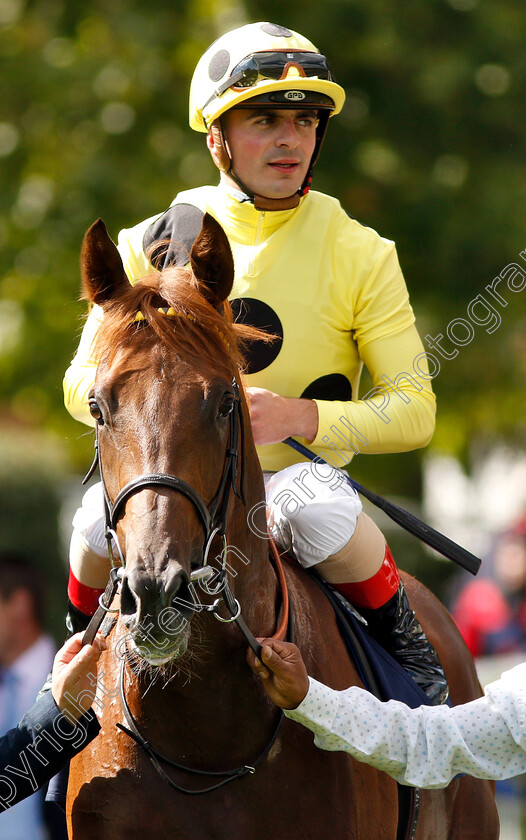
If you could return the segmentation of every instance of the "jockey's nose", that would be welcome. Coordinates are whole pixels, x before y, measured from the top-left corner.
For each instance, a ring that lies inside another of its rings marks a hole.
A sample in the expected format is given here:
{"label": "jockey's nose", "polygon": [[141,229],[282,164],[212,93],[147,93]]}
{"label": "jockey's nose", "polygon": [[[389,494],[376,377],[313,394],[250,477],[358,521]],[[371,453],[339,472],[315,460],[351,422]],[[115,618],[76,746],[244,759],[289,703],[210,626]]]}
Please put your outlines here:
{"label": "jockey's nose", "polygon": [[280,147],[284,147],[292,149],[296,148],[300,142],[300,137],[294,118],[287,115],[284,115],[279,124],[279,129],[276,138],[276,146]]}

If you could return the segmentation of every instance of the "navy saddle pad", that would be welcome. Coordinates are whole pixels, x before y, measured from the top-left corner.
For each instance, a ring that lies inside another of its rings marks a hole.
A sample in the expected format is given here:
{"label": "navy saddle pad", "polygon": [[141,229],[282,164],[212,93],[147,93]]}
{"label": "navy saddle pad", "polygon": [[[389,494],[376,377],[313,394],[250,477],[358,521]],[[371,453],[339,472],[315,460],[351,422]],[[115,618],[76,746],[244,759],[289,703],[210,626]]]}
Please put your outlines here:
{"label": "navy saddle pad", "polygon": [[344,597],[329,585],[314,570],[308,570],[309,574],[322,589],[334,608],[339,628],[351,657],[366,688],[381,700],[397,699],[412,708],[424,705],[431,705],[429,698],[397,661],[371,636],[364,621]]}

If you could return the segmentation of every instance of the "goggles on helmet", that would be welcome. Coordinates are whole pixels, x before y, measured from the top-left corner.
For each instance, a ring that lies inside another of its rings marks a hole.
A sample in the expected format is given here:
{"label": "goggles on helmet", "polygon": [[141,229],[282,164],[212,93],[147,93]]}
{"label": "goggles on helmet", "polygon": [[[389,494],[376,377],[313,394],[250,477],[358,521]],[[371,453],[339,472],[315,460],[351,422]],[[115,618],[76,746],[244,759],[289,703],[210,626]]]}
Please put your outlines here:
{"label": "goggles on helmet", "polygon": [[258,52],[245,57],[234,67],[230,75],[214,92],[204,106],[205,108],[215,97],[219,97],[230,88],[234,90],[244,90],[253,86],[262,78],[266,79],[279,80],[286,77],[291,67],[295,68],[301,77],[315,77],[329,81],[335,81],[328,64],[326,57],[319,53],[307,51],[278,51]]}

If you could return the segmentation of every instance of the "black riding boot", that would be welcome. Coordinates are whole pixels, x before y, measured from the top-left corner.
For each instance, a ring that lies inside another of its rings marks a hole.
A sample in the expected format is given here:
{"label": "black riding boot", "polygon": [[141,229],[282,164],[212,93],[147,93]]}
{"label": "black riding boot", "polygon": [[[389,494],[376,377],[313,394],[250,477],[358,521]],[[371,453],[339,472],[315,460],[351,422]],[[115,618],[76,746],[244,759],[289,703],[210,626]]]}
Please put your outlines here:
{"label": "black riding boot", "polygon": [[85,631],[88,626],[92,616],[83,613],[68,600],[68,610],[65,621],[68,634],[66,638],[69,638],[76,633]]}
{"label": "black riding boot", "polygon": [[410,674],[435,706],[444,703],[449,695],[447,681],[436,651],[429,641],[409,604],[403,583],[401,580],[398,590],[385,604],[376,609],[368,609],[360,608],[360,612],[367,621],[373,636],[402,666]]}

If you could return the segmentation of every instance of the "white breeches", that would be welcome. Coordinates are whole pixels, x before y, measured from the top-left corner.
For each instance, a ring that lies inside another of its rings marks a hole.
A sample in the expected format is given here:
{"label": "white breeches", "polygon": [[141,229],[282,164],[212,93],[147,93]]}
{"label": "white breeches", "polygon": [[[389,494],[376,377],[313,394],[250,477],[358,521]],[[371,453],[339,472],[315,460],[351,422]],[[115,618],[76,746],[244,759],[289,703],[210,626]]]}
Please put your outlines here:
{"label": "white breeches", "polygon": [[346,480],[344,474],[330,466],[311,463],[299,463],[270,476],[266,483],[267,517],[270,532],[280,547],[285,550],[290,550],[304,567],[309,567],[317,564],[340,551],[349,541],[355,532],[357,520],[362,511],[362,506],[358,495]]}

